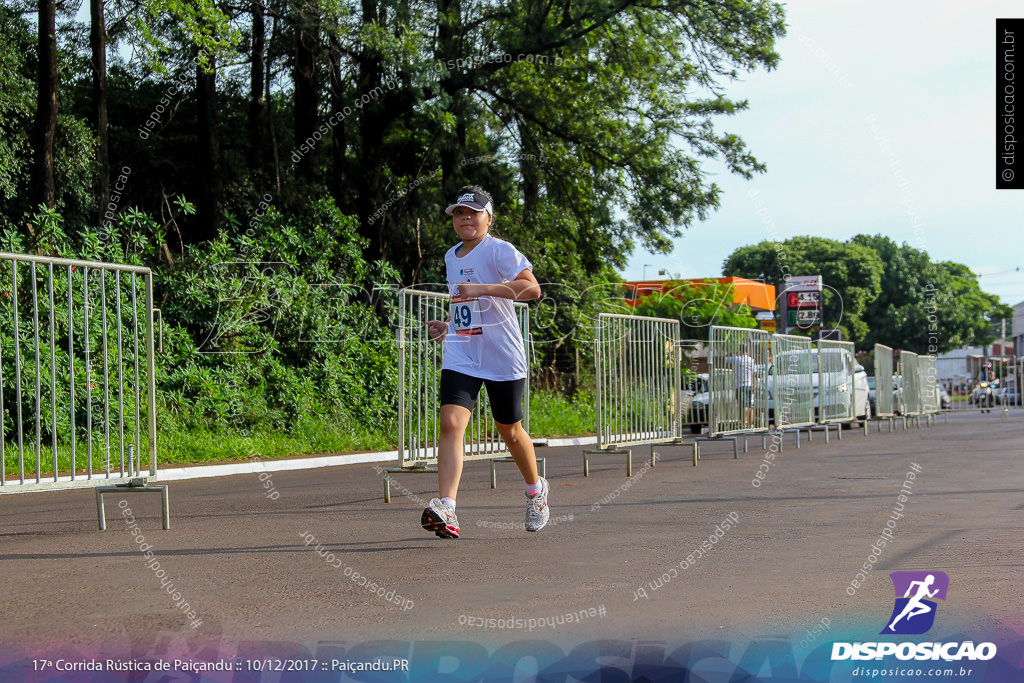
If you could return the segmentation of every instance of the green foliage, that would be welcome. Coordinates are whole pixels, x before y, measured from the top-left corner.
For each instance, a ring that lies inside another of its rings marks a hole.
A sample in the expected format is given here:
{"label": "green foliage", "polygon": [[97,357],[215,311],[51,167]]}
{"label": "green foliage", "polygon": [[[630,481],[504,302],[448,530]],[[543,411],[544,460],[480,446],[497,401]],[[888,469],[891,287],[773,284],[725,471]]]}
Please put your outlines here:
{"label": "green foliage", "polygon": [[561,393],[542,390],[530,390],[530,436],[536,438],[574,436],[594,434],[597,423],[597,414],[593,395],[582,391],[571,397]]}
{"label": "green foliage", "polygon": [[640,298],[637,303],[635,314],[679,320],[682,327],[682,336],[687,339],[708,340],[710,326],[755,328],[759,325],[746,304],[734,304],[734,287],[709,278],[701,283],[675,281],[666,283],[664,292],[656,292]]}
{"label": "green foliage", "polygon": [[937,354],[961,347],[990,344],[996,337],[992,322],[1010,314],[1008,307],[999,303],[999,298],[981,291],[976,276],[964,265],[951,262],[933,263],[927,253],[881,235],[857,235],[845,243],[816,237],[796,237],[779,244],[766,242],[737,249],[725,261],[722,272],[782,284],[785,275],[822,274],[825,285],[825,321],[827,327],[836,326],[843,330],[844,338],[853,340],[859,350],[872,350],[875,343],[923,354]]}
{"label": "green foliage", "polygon": [[[25,58],[32,53],[33,43],[28,23],[6,4],[0,7],[0,39],[5,47],[0,53],[0,205],[8,208],[27,187],[31,152],[29,134],[35,105],[33,97],[33,85]],[[0,228],[8,227],[8,210],[0,211]]]}
{"label": "green foliage", "polygon": [[928,254],[905,244],[900,245],[884,235],[857,235],[850,241],[874,249],[884,265],[881,292],[868,309],[865,318],[870,328],[863,341],[866,349],[877,343],[922,354],[937,354],[963,347],[990,344],[996,336],[989,321],[1008,308],[999,303],[998,297],[982,292],[974,274],[965,266],[951,262],[933,263]]}
{"label": "green foliage", "polygon": [[[528,254],[548,300],[535,311],[538,383],[573,394],[591,359],[592,321],[597,312],[622,309],[617,274],[636,242],[659,250],[719,205],[719,191],[701,165],[714,159],[745,178],[764,170],[739,137],[717,128],[717,121],[747,107],[727,98],[724,87],[742,71],[778,65],[775,41],[785,33],[782,4],[765,0],[714,0],[696,5],[593,1],[541,4],[517,1],[465,9],[383,0],[371,3],[267,2],[263,54],[254,55],[255,5],[157,0],[130,3],[106,2],[111,217],[96,226],[98,176],[89,31],[70,7],[60,7],[59,118],[54,150],[56,201],[54,208],[28,206],[35,42],[30,22],[5,5],[0,15],[0,111],[0,240],[6,250],[151,266],[163,319],[159,410],[183,433],[231,440],[230,434],[268,435],[338,422],[379,434],[394,420],[393,285],[443,281],[443,254],[455,239],[442,211],[454,186],[480,182],[495,194],[498,232]],[[314,165],[296,162],[296,129],[348,110],[317,130]],[[196,86],[196,61],[216,69],[216,97],[200,100]],[[311,49],[314,92],[299,101],[300,45]],[[217,140],[204,138],[196,124],[217,120]],[[267,97],[260,107],[248,91],[252,76]],[[259,219],[253,209],[262,200],[274,205]],[[196,158],[218,161],[197,169]],[[249,69],[263,61],[262,77]]]}
{"label": "green foliage", "polygon": [[163,289],[160,303],[166,323],[172,328],[166,338],[168,361],[161,385],[167,391],[167,410],[190,428],[231,426],[255,430],[289,430],[301,422],[347,415],[366,427],[384,430],[394,421],[397,372],[393,334],[369,302],[377,303],[385,315],[394,309],[375,284],[396,281],[395,273],[384,263],[368,264],[361,257],[361,243],[354,233],[352,220],[341,215],[328,198],[311,204],[303,214],[286,216],[271,208],[259,226],[229,238],[225,233],[212,243],[189,249],[184,262],[161,270]]}
{"label": "green foliage", "polygon": [[[326,199],[311,203],[303,214],[286,216],[271,208],[263,219],[201,247],[189,247],[183,259],[154,269],[155,301],[164,321],[157,334],[163,349],[156,354],[157,404],[162,440],[179,461],[215,459],[241,447],[246,438],[257,445],[260,456],[283,455],[288,449],[355,450],[383,447],[394,428],[397,388],[397,355],[390,326],[394,313],[390,287],[382,290],[376,285],[397,280],[394,271],[384,263],[366,263],[352,222]],[[53,279],[55,333],[50,334],[49,277],[46,267],[35,267],[35,288],[42,313],[35,326],[31,266],[20,265],[17,292],[21,374],[5,373],[2,390],[6,440],[14,438],[19,404],[22,430],[32,447],[36,438],[36,371],[41,376],[39,441],[47,448],[54,433],[61,435],[57,448],[68,452],[72,432],[82,453],[91,430],[97,451],[107,450],[107,434],[120,434],[113,417],[124,407],[129,435],[146,424],[145,385],[144,343],[146,327],[140,283],[133,303],[130,277],[89,273],[90,319],[86,334],[80,294],[85,289],[80,270],[65,278],[62,268]],[[36,215],[36,249],[65,256],[135,262],[159,257],[162,226],[144,213],[126,211],[108,231],[85,234],[74,249],[58,214],[45,210]],[[5,368],[14,354],[13,266],[8,262],[0,271],[0,330]],[[69,413],[52,414],[52,405],[69,406],[71,355],[74,361],[76,430],[71,431]],[[68,350],[68,282],[76,289],[72,355]],[[136,349],[131,330],[139,315],[141,375],[136,383]],[[118,299],[127,337],[117,339],[114,321]],[[18,235],[9,235],[13,248],[26,249]],[[141,419],[134,420],[137,401]]]}

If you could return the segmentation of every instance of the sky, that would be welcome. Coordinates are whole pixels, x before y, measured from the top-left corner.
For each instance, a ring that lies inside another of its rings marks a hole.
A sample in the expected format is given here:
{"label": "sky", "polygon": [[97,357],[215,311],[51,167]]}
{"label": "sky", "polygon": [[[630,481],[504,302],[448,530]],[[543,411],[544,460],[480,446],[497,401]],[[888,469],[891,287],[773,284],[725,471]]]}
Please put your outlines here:
{"label": "sky", "polygon": [[857,234],[882,234],[928,252],[933,260],[963,263],[980,276],[980,287],[1010,305],[1024,301],[1024,190],[995,190],[995,80],[996,65],[995,18],[1024,16],[1020,2],[794,0],[787,4],[787,36],[778,43],[780,66],[769,73],[761,69],[725,86],[728,98],[749,101],[748,111],[715,120],[717,129],[740,135],[768,170],[749,181],[729,173],[719,163],[705,165],[723,191],[719,210],[677,239],[672,253],[654,255],[638,247],[623,274],[627,280],[661,279],[660,269],[675,277],[720,277],[723,262],[737,247],[809,234],[844,241]]}

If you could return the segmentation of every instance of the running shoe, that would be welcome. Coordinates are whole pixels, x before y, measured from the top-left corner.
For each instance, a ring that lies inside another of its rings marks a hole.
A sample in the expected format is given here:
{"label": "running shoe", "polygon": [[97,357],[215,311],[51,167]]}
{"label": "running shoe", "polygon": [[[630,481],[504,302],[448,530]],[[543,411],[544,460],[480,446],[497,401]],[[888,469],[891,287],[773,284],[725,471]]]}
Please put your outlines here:
{"label": "running shoe", "polygon": [[424,529],[434,532],[439,538],[459,538],[459,526],[455,510],[447,503],[435,497],[424,510],[421,516],[421,524]]}
{"label": "running shoe", "polygon": [[549,510],[547,501],[549,489],[548,482],[543,477],[539,479],[543,489],[537,494],[533,495],[527,494],[527,507],[525,523],[525,527],[527,531],[534,532],[538,531],[544,527],[547,523],[549,518]]}

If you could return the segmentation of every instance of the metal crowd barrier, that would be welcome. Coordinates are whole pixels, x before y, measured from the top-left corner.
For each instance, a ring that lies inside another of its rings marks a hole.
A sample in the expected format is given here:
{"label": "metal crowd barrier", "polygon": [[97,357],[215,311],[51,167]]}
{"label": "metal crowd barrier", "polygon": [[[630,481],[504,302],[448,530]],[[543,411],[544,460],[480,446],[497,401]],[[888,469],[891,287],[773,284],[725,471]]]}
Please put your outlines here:
{"label": "metal crowd barrier", "polygon": [[149,486],[146,480],[157,476],[153,285],[151,270],[143,267],[0,252],[0,386],[0,417],[3,423],[0,438],[0,493],[95,487],[100,529],[104,529],[103,496],[105,492],[162,494],[164,529],[169,527],[167,486]]}
{"label": "metal crowd barrier", "polygon": [[948,411],[959,411],[973,408],[971,394],[975,385],[975,381],[968,369],[966,358],[936,358],[936,366],[938,379],[949,398]]}
{"label": "metal crowd barrier", "polygon": [[876,417],[892,417],[895,413],[894,397],[895,393],[893,359],[893,349],[887,346],[876,343],[874,347],[875,355],[876,405],[875,413]]}
{"label": "metal crowd barrier", "polygon": [[680,415],[682,431],[699,435],[708,423],[708,376],[706,372],[701,372],[701,360],[706,365],[707,342],[695,340],[683,340],[678,343],[680,367]]}
{"label": "metal crowd barrier", "polygon": [[[875,343],[874,347],[876,395],[875,406],[875,417],[879,419],[887,419],[890,432],[893,428],[892,420],[895,415],[895,390],[893,360],[893,349],[885,345]],[[880,420],[878,426],[879,432],[881,428]]]}
{"label": "metal crowd barrier", "polygon": [[900,371],[901,389],[899,393],[901,400],[902,414],[906,417],[918,418],[922,412],[921,400],[922,395],[920,365],[918,354],[903,350],[900,355]]}
{"label": "metal crowd barrier", "polygon": [[632,476],[632,453],[626,446],[651,445],[651,466],[656,460],[654,449],[655,444],[679,443],[681,437],[680,358],[682,354],[679,320],[617,314],[600,313],[596,320],[595,357],[597,425],[597,449],[584,451],[584,476],[589,476],[589,455],[610,454],[625,455],[627,460],[627,476]]}
{"label": "metal crowd barrier", "polygon": [[[443,345],[430,339],[426,323],[431,320],[448,321],[449,294],[403,288],[400,293],[397,334],[399,382],[398,417],[399,423],[398,466],[384,469],[384,500],[390,502],[390,475],[402,473],[436,473],[437,448],[440,434],[438,397]],[[506,446],[494,426],[486,390],[482,387],[478,402],[468,425],[464,447],[466,460],[489,459],[491,467],[491,487],[496,488],[496,462],[511,461]],[[529,359],[531,346],[529,308],[524,302],[515,302],[514,306]],[[524,393],[524,429],[529,430],[530,382],[528,376]],[[546,460],[538,457],[542,477],[546,474]]]}
{"label": "metal crowd barrier", "polygon": [[708,437],[698,437],[694,443],[694,461],[699,460],[699,444],[704,441],[725,439],[733,442],[734,457],[738,458],[737,436],[761,433],[764,439],[769,429],[768,398],[768,369],[770,357],[770,334],[760,329],[711,326],[709,333],[708,363],[709,371],[708,395],[709,409]]}
{"label": "metal crowd barrier", "polygon": [[[976,373],[976,377],[981,378],[983,368],[992,386],[992,395],[986,405],[990,408],[996,407],[1001,411],[1003,419],[1007,419],[1009,406],[1017,406],[1021,404],[1021,384],[1019,380],[1021,376],[1021,357],[1003,355],[978,358],[974,364],[980,368]],[[974,396],[974,407],[979,408],[985,402],[975,391]]]}
{"label": "metal crowd barrier", "polygon": [[778,430],[797,429],[814,425],[813,366],[812,344],[810,338],[780,334],[774,334],[771,339],[772,347],[772,362],[771,391],[775,425]]}
{"label": "metal crowd barrier", "polygon": [[938,384],[937,380],[936,359],[933,355],[918,356],[919,382],[921,394],[920,406],[922,414],[929,415],[939,412],[940,401]]}
{"label": "metal crowd barrier", "polygon": [[818,388],[817,405],[818,424],[824,426],[827,432],[829,425],[837,424],[839,438],[842,438],[841,424],[856,420],[856,397],[854,343],[846,341],[818,340],[816,352]]}
{"label": "metal crowd barrier", "polygon": [[1024,357],[1018,356],[1012,358],[1013,367],[1011,375],[1007,377],[1003,387],[1004,391],[1002,397],[1003,405],[1016,408],[1024,407],[1024,381]]}

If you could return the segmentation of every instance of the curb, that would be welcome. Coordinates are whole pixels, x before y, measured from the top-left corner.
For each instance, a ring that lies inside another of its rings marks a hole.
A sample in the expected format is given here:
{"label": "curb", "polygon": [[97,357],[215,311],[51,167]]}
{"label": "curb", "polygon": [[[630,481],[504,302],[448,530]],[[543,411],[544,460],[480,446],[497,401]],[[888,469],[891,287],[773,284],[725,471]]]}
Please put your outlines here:
{"label": "curb", "polygon": [[[397,461],[398,451],[388,451],[329,456],[275,460],[251,459],[227,464],[158,469],[157,477],[151,481],[163,482],[264,472],[274,472],[313,469],[358,464]],[[581,446],[595,444],[597,440],[596,436],[538,439],[533,440],[535,447],[546,447]]]}

